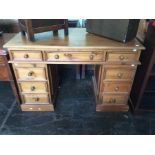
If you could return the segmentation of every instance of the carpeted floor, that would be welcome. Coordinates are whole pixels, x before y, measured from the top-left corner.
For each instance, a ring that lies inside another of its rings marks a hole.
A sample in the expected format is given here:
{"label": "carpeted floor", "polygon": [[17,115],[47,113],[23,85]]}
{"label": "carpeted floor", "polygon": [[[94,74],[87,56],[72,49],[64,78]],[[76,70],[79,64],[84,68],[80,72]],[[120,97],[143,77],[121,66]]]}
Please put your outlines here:
{"label": "carpeted floor", "polygon": [[21,112],[17,105],[8,82],[0,82],[0,134],[5,135],[125,135],[131,135],[132,134],[137,135],[155,134],[155,113],[145,113],[137,115],[133,115],[130,111],[125,113],[115,112],[95,112],[95,101],[91,77],[91,73],[87,73],[87,76],[85,80],[75,80],[75,70],[71,69],[63,69],[61,76],[61,84],[59,90],[55,112]]}

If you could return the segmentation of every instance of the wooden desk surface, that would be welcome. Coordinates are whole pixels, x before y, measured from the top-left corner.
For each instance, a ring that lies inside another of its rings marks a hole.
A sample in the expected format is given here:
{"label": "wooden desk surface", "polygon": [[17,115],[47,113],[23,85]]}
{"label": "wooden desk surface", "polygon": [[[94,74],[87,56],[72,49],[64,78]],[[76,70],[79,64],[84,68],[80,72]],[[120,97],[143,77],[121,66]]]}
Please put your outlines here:
{"label": "wooden desk surface", "polygon": [[59,30],[59,35],[54,37],[52,32],[49,32],[39,33],[35,35],[36,40],[35,42],[31,42],[26,38],[28,37],[24,37],[19,33],[14,37],[9,42],[4,45],[4,47],[14,49],[18,48],[22,49],[54,49],[59,51],[60,50],[72,50],[76,49],[80,50],[92,49],[96,50],[96,49],[100,50],[107,49],[125,49],[125,50],[137,48],[135,49],[144,49],[144,47],[135,39],[132,41],[127,43],[123,43],[95,35],[88,33],[87,33],[85,28],[70,28],[69,31],[69,35],[67,36],[65,36],[63,30]]}

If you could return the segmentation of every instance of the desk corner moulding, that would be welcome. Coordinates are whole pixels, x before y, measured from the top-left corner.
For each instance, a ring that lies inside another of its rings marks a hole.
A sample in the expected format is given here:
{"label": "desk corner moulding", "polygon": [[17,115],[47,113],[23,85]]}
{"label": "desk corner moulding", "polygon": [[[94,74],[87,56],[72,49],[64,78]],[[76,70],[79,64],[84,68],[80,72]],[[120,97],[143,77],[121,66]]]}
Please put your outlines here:
{"label": "desk corner moulding", "polygon": [[145,47],[142,45],[135,39],[125,44],[102,37],[97,36],[86,32],[86,28],[70,28],[68,37],[63,34],[63,30],[60,30],[58,35],[53,37],[51,33],[41,33],[37,34],[35,42],[30,42],[26,37],[22,37],[21,34],[18,34],[3,46],[8,49],[10,58],[10,62],[12,65],[16,83],[18,88],[21,101],[20,103],[22,111],[53,111],[56,106],[55,100],[59,81],[57,80],[58,78],[57,64],[81,64],[94,65],[95,67],[93,79],[94,90],[94,94],[96,99],[96,111],[128,111],[128,100],[136,71],[137,67],[140,63],[139,59],[141,52]]}

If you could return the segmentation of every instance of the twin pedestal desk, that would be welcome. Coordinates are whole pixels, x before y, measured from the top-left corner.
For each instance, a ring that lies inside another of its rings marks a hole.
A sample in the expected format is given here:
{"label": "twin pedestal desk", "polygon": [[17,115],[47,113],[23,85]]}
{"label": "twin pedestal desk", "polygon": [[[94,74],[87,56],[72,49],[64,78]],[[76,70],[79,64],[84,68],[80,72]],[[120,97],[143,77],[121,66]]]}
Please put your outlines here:
{"label": "twin pedestal desk", "polygon": [[21,107],[22,111],[54,111],[56,94],[57,94],[58,81],[57,64],[93,64],[95,67],[93,79],[94,90],[94,94],[96,98],[96,111],[128,111],[128,101],[137,66],[140,65],[139,58],[142,49],[144,48],[136,39],[132,41],[125,44],[102,37],[97,36],[86,32],[86,29],[82,28],[74,28],[69,30],[69,35],[64,37],[64,33],[60,30],[58,36],[54,36],[50,33],[43,33],[37,34],[35,42],[30,42],[26,37],[22,37],[21,34],[17,34],[17,35],[3,46],[8,49],[10,59],[9,63],[12,63],[14,73],[18,91],[21,102]]}

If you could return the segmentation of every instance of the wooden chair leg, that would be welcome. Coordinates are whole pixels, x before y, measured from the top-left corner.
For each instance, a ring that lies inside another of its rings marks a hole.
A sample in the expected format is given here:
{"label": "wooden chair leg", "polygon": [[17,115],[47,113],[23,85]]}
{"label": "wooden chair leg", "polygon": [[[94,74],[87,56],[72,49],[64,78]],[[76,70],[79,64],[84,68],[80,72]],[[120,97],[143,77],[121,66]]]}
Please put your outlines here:
{"label": "wooden chair leg", "polygon": [[28,39],[31,41],[35,41],[34,34],[35,33],[29,33],[28,31],[27,36],[28,34]]}
{"label": "wooden chair leg", "polygon": [[64,32],[67,37],[68,33],[68,28],[65,28],[64,31]]}
{"label": "wooden chair leg", "polygon": [[21,23],[19,23],[19,28],[22,36],[25,36],[26,35],[25,30],[24,31],[21,25]]}
{"label": "wooden chair leg", "polygon": [[65,20],[65,22],[64,33],[67,37],[68,33],[68,20]]}
{"label": "wooden chair leg", "polygon": [[28,38],[30,41],[35,41],[33,29],[32,25],[32,21],[30,20],[26,20],[26,25]]}
{"label": "wooden chair leg", "polygon": [[53,30],[53,35],[56,36],[58,35],[58,30]]}
{"label": "wooden chair leg", "polygon": [[27,35],[26,34],[25,31],[21,30],[22,37],[23,36]]}
{"label": "wooden chair leg", "polygon": [[78,79],[79,81],[80,77],[80,65],[76,65],[76,79]]}
{"label": "wooden chair leg", "polygon": [[82,70],[81,75],[81,79],[85,79],[85,65],[82,65]]}

